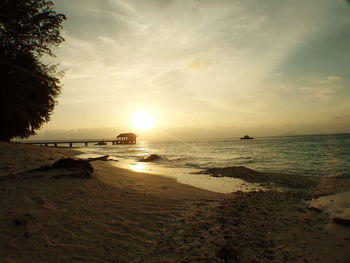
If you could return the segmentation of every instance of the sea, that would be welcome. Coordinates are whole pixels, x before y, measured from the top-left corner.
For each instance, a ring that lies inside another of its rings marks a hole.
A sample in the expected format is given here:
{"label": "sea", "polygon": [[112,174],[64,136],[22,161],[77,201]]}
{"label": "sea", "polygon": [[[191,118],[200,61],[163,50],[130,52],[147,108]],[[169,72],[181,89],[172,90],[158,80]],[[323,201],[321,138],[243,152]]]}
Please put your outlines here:
{"label": "sea", "polygon": [[[309,176],[327,176],[350,175],[350,134],[330,134],[324,135],[283,136],[273,137],[257,137],[251,140],[242,140],[236,138],[201,140],[144,141],[140,140],[135,145],[93,145],[85,146],[78,148],[84,153],[79,157],[95,157],[103,155],[109,155],[111,159],[115,160],[114,165],[139,172],[159,174],[176,178],[178,181],[218,192],[230,192],[234,189],[230,185],[231,179],[225,178],[218,179],[210,178],[206,175],[200,179],[198,173],[208,168],[219,167],[244,166],[258,171],[295,174]],[[158,161],[148,163],[141,162],[137,160],[155,154],[161,157]],[[218,181],[215,187],[214,179]],[[199,186],[202,182],[205,187]]]}

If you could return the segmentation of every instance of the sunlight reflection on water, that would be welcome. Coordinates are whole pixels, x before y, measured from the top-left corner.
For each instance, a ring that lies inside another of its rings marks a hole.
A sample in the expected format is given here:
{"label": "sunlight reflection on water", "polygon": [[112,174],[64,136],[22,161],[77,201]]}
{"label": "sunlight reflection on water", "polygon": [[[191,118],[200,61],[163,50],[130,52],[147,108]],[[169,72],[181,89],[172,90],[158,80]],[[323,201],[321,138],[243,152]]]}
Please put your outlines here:
{"label": "sunlight reflection on water", "polygon": [[131,170],[132,170],[136,172],[147,172],[146,169],[146,164],[144,163],[137,163],[133,164],[130,166]]}

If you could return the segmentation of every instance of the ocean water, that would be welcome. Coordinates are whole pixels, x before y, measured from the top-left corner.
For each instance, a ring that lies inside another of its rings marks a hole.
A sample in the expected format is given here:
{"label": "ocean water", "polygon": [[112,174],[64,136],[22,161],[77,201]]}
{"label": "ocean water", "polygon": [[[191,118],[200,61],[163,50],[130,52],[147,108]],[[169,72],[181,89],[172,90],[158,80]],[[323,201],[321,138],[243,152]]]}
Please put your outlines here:
{"label": "ocean water", "polygon": [[[229,139],[176,141],[161,141],[155,142],[139,141],[134,145],[107,145],[101,146],[93,145],[79,148],[88,156],[108,155],[120,161],[116,165],[137,171],[157,173],[172,173],[191,174],[191,172],[213,167],[243,166],[260,171],[289,173],[294,174],[318,176],[346,174],[350,174],[350,134],[334,134],[329,135],[284,136],[280,137],[262,137],[251,140]],[[154,153],[162,157],[159,161],[152,163],[141,163],[136,160]]]}

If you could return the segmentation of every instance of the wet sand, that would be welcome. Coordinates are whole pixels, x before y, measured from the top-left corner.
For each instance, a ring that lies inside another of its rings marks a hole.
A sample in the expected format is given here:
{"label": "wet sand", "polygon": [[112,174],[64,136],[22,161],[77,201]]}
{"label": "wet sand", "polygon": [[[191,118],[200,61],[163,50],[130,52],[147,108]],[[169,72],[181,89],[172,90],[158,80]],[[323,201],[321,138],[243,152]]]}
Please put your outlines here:
{"label": "wet sand", "polygon": [[[349,227],[332,223],[332,215],[329,210],[317,209],[310,209],[312,197],[348,192],[350,188],[350,180],[329,178],[304,184],[293,184],[288,178],[284,185],[282,179],[278,180],[279,187],[285,191],[275,191],[272,185],[270,191],[238,192],[231,194],[220,194],[178,183],[173,179],[156,175],[137,173],[115,167],[106,162],[98,161],[92,163],[95,170],[91,178],[53,178],[55,172],[49,171],[38,175],[34,173],[23,177],[23,172],[49,164],[62,157],[74,156],[80,152],[68,149],[0,143],[0,262],[263,262],[350,262]],[[271,185],[274,175],[265,174],[264,183]],[[349,203],[335,200],[340,210]],[[231,167],[229,174],[234,174],[238,170]]]}

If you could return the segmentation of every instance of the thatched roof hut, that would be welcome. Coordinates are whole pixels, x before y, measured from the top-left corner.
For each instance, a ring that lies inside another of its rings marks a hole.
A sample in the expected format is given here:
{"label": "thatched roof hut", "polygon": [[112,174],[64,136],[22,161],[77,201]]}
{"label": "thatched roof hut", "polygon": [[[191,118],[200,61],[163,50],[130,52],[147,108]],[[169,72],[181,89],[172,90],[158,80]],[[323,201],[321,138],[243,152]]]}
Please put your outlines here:
{"label": "thatched roof hut", "polygon": [[119,134],[116,138],[117,138],[117,142],[120,144],[136,144],[136,139],[137,135],[133,133],[123,133]]}

